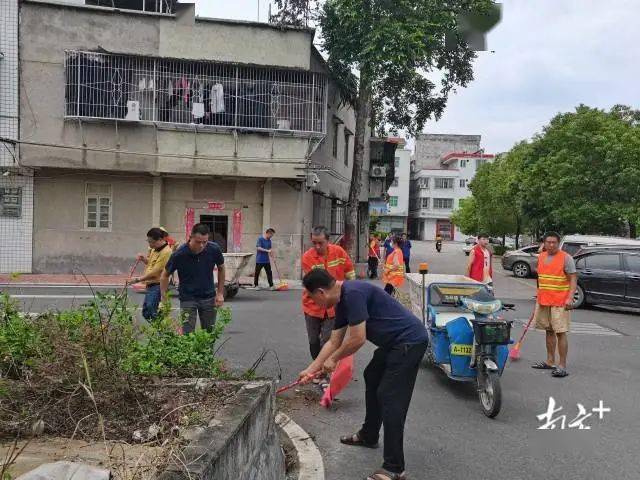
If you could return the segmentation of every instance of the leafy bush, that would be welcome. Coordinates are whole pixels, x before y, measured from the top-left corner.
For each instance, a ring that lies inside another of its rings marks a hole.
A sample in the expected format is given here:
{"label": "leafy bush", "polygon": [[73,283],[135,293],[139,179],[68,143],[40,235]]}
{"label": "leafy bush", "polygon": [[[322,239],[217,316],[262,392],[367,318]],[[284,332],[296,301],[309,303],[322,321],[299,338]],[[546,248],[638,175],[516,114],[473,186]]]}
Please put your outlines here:
{"label": "leafy bush", "polygon": [[217,377],[224,376],[223,362],[215,358],[215,344],[222,334],[226,325],[231,321],[230,309],[219,309],[218,314],[218,319],[213,331],[197,330],[187,335],[183,335],[177,332],[175,323],[168,317],[161,318],[143,330],[145,339],[137,343],[128,358],[124,359],[123,367],[127,372],[140,375],[175,376],[213,376]]}

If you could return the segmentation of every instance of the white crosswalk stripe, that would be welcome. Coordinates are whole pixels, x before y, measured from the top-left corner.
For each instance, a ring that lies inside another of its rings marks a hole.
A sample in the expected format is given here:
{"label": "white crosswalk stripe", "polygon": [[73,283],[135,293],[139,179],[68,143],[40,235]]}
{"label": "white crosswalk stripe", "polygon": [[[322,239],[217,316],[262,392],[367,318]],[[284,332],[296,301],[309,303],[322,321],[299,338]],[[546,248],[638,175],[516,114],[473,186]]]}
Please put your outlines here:
{"label": "white crosswalk stripe", "polygon": [[[570,328],[570,333],[574,334],[585,335],[617,336],[623,336],[623,334],[614,330],[600,325],[595,323],[589,322],[572,322]],[[517,319],[516,322],[524,325],[527,323],[528,319]],[[541,332],[543,330],[536,330]]]}

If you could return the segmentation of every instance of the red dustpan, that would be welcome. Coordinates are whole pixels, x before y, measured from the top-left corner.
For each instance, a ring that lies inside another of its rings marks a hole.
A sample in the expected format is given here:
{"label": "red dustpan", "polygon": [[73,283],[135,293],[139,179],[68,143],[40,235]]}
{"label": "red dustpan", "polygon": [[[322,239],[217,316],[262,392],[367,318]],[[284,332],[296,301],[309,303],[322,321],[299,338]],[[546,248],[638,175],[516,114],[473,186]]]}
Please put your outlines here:
{"label": "red dustpan", "polygon": [[349,383],[353,376],[353,355],[351,355],[339,361],[334,372],[331,375],[329,386],[325,389],[324,394],[320,402],[320,404],[326,408],[329,408],[336,397]]}

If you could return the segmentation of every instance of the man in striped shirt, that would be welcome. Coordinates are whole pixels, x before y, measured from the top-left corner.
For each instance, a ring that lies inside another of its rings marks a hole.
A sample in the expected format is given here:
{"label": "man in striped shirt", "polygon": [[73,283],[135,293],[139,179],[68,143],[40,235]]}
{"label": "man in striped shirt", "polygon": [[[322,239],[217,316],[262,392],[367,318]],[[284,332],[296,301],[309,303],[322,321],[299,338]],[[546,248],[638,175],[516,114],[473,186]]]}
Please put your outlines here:
{"label": "man in striped shirt", "polygon": [[[304,275],[317,268],[325,269],[337,280],[341,281],[356,279],[355,271],[353,263],[347,253],[342,247],[329,243],[329,230],[322,225],[312,228],[311,239],[313,246],[302,255],[302,267]],[[335,317],[335,312],[334,308],[327,309],[314,303],[310,296],[306,291],[303,291],[302,305],[306,323],[311,356],[314,360],[318,355],[322,347],[328,340],[332,333]]]}

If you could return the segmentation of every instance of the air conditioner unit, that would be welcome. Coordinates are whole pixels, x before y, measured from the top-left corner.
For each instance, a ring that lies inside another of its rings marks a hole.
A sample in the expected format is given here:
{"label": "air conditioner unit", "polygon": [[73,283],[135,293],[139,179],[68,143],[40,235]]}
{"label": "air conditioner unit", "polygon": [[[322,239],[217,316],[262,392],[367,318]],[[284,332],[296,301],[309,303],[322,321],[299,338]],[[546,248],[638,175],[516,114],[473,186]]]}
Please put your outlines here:
{"label": "air conditioner unit", "polygon": [[370,173],[370,177],[375,178],[382,178],[386,177],[386,166],[373,166],[371,169]]}

